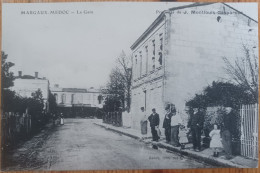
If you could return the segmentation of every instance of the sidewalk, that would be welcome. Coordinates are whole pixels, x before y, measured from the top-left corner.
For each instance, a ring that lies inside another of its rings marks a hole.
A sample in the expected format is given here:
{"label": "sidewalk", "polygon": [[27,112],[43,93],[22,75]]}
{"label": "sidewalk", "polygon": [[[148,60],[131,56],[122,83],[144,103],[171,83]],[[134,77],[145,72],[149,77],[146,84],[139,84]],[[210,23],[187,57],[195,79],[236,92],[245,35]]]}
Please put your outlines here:
{"label": "sidewalk", "polygon": [[246,168],[255,168],[258,166],[258,162],[259,161],[250,159],[240,156],[234,156],[232,159],[228,160],[225,159],[225,155],[224,153],[220,153],[219,157],[213,157],[212,154],[213,154],[211,149],[205,149],[201,152],[197,152],[192,150],[192,144],[188,144],[186,145],[184,150],[180,149],[180,147],[175,147],[165,142],[165,139],[162,139],[158,142],[152,142],[151,140],[151,136],[146,135],[142,135],[139,131],[129,128],[120,127],[116,127],[112,125],[103,123],[101,122],[94,122],[94,124],[112,131],[137,139],[146,143],[150,143],[158,146],[159,147],[167,149],[170,152],[176,152],[181,154],[195,159],[200,160],[206,163],[217,166],[224,167]]}

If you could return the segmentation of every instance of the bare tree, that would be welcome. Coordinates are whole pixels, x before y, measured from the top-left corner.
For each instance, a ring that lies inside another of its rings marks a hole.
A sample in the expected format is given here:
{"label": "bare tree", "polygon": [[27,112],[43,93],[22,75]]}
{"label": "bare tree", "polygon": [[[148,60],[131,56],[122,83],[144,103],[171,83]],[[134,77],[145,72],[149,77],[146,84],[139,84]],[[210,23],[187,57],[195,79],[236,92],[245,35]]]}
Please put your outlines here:
{"label": "bare tree", "polygon": [[112,69],[109,77],[109,81],[107,84],[107,94],[111,95],[107,98],[111,100],[110,101],[109,103],[106,104],[111,104],[112,101],[115,105],[119,105],[117,101],[120,101],[121,107],[126,110],[128,111],[130,110],[131,98],[131,86],[132,70],[132,66],[131,57],[128,56],[127,57],[123,50],[122,52],[116,60],[116,64],[114,68]]}
{"label": "bare tree", "polygon": [[132,71],[132,63],[131,56],[126,56],[126,55],[123,50],[122,52],[118,58],[117,59],[117,67],[119,71],[124,84],[125,98],[127,112],[128,111],[130,110],[131,98],[131,89]]}
{"label": "bare tree", "polygon": [[223,59],[226,65],[225,70],[230,77],[238,84],[245,88],[248,92],[252,94],[252,99],[256,102],[258,102],[258,75],[259,65],[258,58],[252,51],[251,52],[247,46],[243,45],[243,49],[244,55],[243,57],[236,58],[234,62],[232,62],[225,57],[223,57]]}

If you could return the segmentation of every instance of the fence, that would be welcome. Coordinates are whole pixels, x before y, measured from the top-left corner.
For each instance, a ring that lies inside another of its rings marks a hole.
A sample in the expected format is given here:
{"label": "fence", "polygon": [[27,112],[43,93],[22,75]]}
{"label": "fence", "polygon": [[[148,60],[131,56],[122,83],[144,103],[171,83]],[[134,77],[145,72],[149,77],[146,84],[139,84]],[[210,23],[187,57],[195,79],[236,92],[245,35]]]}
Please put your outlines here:
{"label": "fence", "polygon": [[259,121],[258,114],[259,111],[258,106],[260,105],[256,104],[251,104],[253,105],[243,105],[240,107],[241,125],[241,155],[254,159],[258,159],[258,119]]}
{"label": "fence", "polygon": [[103,122],[109,124],[111,124],[115,126],[121,127],[122,125],[122,112],[107,112],[107,113],[103,115]]}
{"label": "fence", "polygon": [[4,113],[1,120],[2,126],[1,135],[2,147],[6,147],[15,145],[19,140],[22,140],[28,138],[30,135],[32,127],[31,118],[31,116],[27,114],[22,114],[10,112],[8,113]]}

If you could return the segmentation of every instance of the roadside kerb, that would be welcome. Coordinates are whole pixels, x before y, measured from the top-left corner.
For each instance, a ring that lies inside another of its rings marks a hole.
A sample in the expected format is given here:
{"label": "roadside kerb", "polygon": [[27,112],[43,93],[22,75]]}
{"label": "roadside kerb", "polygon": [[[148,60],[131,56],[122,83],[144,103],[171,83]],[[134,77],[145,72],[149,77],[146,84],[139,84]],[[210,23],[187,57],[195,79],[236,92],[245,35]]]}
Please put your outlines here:
{"label": "roadside kerb", "polygon": [[[218,158],[214,158],[211,156],[206,155],[198,152],[185,150],[182,150],[177,147],[172,146],[172,145],[161,142],[156,142],[156,144],[158,147],[167,149],[167,150],[179,153],[185,156],[186,156],[205,162],[205,163],[217,166],[226,167],[241,168],[245,168],[246,166],[233,163],[227,160],[225,160]],[[146,138],[139,136],[135,134],[132,134],[122,131],[122,129],[116,129],[120,127],[109,127],[109,125],[106,125],[98,123],[94,123],[94,124],[111,131],[113,131],[132,138],[137,139],[143,142],[147,143],[147,141],[144,140],[148,138]],[[148,142],[150,143],[152,143],[153,142]]]}
{"label": "roadside kerb", "polygon": [[112,128],[109,127],[98,123],[94,123],[94,124],[106,129],[112,131],[119,133],[124,135],[135,139],[139,139],[140,141],[141,138],[135,135],[134,135],[127,133],[121,131],[116,129]]}

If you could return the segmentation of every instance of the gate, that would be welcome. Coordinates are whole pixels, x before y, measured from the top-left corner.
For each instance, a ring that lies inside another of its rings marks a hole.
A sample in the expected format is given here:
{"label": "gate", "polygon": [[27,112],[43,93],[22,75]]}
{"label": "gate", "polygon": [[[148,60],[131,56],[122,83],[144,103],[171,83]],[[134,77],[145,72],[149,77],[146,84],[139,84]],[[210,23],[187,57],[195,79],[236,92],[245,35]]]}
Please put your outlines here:
{"label": "gate", "polygon": [[258,119],[259,121],[258,114],[258,104],[253,104],[251,105],[243,105],[240,107],[241,125],[241,155],[254,159],[258,159]]}

